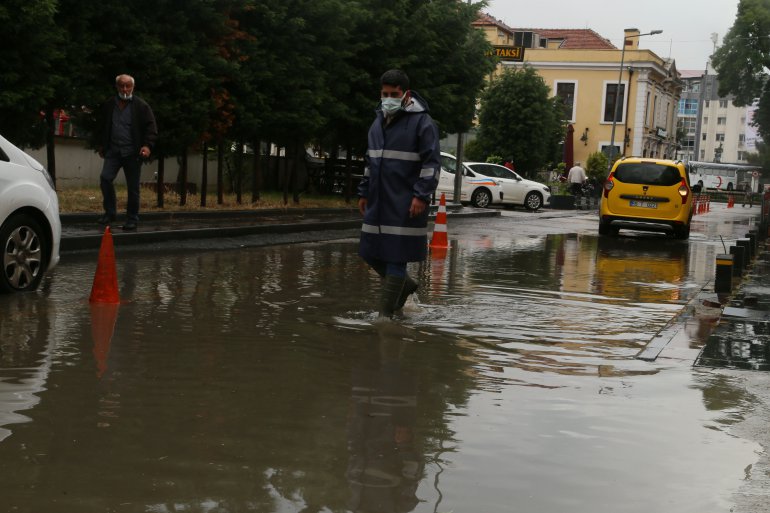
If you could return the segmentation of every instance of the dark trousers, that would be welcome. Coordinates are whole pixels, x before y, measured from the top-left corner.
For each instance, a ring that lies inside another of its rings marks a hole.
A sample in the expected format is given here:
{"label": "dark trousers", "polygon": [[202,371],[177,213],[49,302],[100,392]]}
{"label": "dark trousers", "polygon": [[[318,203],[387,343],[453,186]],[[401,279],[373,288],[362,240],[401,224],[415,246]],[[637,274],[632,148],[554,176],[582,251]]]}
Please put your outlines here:
{"label": "dark trousers", "polygon": [[376,259],[364,259],[381,277],[385,277],[387,275],[392,275],[402,277],[406,276],[406,269],[407,265],[406,262],[391,263]]}
{"label": "dark trousers", "polygon": [[582,188],[583,184],[581,183],[571,183],[571,193],[575,196],[581,195],[582,191]]}
{"label": "dark trousers", "polygon": [[112,216],[116,216],[116,195],[113,183],[120,169],[123,168],[126,180],[128,194],[127,203],[127,219],[135,221],[138,221],[138,217],[140,198],[140,179],[141,161],[138,156],[122,156],[106,155],[100,177],[100,184],[103,196],[103,206],[106,214]]}

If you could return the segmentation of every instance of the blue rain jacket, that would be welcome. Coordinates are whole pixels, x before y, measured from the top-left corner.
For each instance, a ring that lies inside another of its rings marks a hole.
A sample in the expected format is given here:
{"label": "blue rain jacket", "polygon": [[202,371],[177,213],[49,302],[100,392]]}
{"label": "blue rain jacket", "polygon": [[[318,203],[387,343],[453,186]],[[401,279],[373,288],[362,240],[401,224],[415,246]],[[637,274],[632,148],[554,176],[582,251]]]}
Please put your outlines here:
{"label": "blue rain jacket", "polygon": [[440,174],[440,153],[438,129],[429,114],[428,105],[416,92],[412,91],[410,105],[398,112],[389,124],[385,125],[383,112],[378,108],[376,118],[369,130],[365,172],[358,188],[358,195],[368,200],[361,232],[359,254],[366,260],[374,259],[389,262],[408,262],[421,261],[426,257],[427,241],[428,208],[419,216],[410,219],[409,210],[413,197],[418,197],[430,205]]}

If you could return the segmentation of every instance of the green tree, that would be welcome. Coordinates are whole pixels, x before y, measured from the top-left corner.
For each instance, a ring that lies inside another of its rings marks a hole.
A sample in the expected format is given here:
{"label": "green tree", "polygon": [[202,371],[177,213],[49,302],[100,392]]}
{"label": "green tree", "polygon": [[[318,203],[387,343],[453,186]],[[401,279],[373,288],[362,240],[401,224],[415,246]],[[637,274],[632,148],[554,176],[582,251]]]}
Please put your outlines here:
{"label": "green tree", "polygon": [[608,161],[607,155],[603,152],[594,152],[588,155],[586,163],[586,170],[588,177],[601,181],[602,181],[607,177]]}
{"label": "green tree", "polygon": [[770,81],[768,81],[768,71],[770,64],[770,0],[740,0],[735,22],[724,39],[723,45],[712,55],[712,63],[719,76],[719,94],[723,96],[734,94],[734,104],[740,106],[749,105],[759,97],[759,106],[755,116],[759,132],[765,140],[770,140]]}
{"label": "green tree", "polygon": [[42,113],[47,102],[54,94],[56,78],[51,72],[55,62],[60,61],[64,58],[62,42],[63,34],[55,22],[57,0],[5,0],[0,7],[0,61],[0,133],[17,145],[38,147],[43,144],[45,129]]}
{"label": "green tree", "polygon": [[525,174],[529,174],[541,168],[546,162],[553,160],[555,140],[554,136],[558,131],[562,111],[558,103],[551,98],[549,88],[533,68],[526,66],[519,70],[507,70],[493,80],[481,97],[481,108],[479,116],[479,125],[478,144],[485,154],[498,154],[512,157],[517,169]]}

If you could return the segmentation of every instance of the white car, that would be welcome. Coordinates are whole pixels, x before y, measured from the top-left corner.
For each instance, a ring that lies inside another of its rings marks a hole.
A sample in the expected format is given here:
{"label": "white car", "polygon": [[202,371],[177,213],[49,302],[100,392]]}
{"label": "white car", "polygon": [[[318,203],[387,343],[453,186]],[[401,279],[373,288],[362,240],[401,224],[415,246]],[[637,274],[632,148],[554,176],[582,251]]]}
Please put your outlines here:
{"label": "white car", "polygon": [[[461,202],[469,202],[475,207],[485,207],[503,202],[503,190],[500,180],[486,176],[479,175],[464,165],[464,170],[461,189]],[[441,174],[436,192],[439,196],[443,191],[448,199],[454,198],[454,185],[456,165],[455,156],[441,151]]]}
{"label": "white car", "polygon": [[0,292],[28,291],[37,289],[45,273],[58,263],[61,232],[58,200],[51,177],[41,164],[0,135],[0,237],[2,269],[0,276]]}
{"label": "white car", "polygon": [[497,164],[477,162],[466,162],[465,165],[479,175],[487,176],[499,180],[503,189],[504,197],[503,204],[508,205],[515,205],[522,206],[531,211],[535,211],[550,203],[550,187],[541,183],[525,179],[509,168]]}

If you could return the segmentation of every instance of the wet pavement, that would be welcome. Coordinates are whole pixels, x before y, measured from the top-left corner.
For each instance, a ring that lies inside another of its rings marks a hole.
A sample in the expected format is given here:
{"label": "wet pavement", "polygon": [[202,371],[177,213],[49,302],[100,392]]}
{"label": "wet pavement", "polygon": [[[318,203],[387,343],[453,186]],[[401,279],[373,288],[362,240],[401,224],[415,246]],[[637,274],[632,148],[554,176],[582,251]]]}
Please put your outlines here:
{"label": "wet pavement", "polygon": [[[757,222],[753,213],[717,209],[695,220],[691,241],[677,241],[646,233],[599,239],[595,212],[503,211],[493,218],[449,217],[450,249],[409,267],[421,286],[417,297],[394,322],[378,322],[372,305],[379,283],[357,257],[355,238],[265,246],[265,234],[115,247],[122,304],[116,307],[91,307],[87,301],[95,266],[93,250],[67,252],[39,293],[0,298],[0,504],[8,511],[31,512],[111,511],[418,512],[693,512],[767,512],[767,373],[691,366],[704,343],[729,322],[703,300],[713,299],[714,256]],[[656,358],[643,360],[637,357],[655,339],[665,340]],[[751,275],[739,284],[743,291],[754,281]]]}

